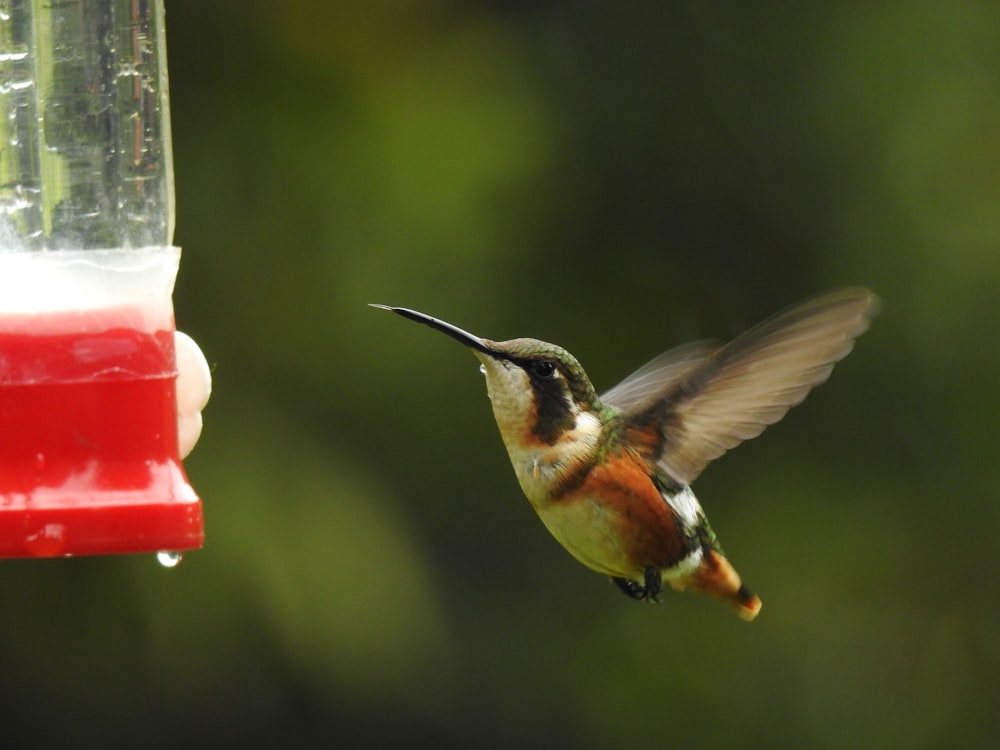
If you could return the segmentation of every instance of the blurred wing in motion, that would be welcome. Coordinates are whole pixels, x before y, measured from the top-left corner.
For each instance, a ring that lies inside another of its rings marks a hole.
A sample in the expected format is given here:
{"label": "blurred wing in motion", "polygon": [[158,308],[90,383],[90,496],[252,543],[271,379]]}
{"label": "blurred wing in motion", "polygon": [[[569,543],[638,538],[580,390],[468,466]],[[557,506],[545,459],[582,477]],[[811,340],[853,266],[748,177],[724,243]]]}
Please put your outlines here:
{"label": "blurred wing in motion", "polygon": [[629,439],[654,463],[676,481],[690,484],[710,462],[741,442],[757,436],[768,426],[780,420],[790,408],[801,402],[812,388],[826,380],[835,364],[850,352],[855,338],[866,330],[878,309],[878,298],[866,289],[846,289],[805,300],[756,326],[717,350],[703,344],[685,345],[661,355],[605,394],[602,401],[623,410]]}
{"label": "blurred wing in motion", "polygon": [[599,397],[602,402],[628,412],[638,405],[650,402],[663,395],[665,386],[677,380],[721,347],[719,343],[710,341],[698,341],[676,347],[656,357]]}

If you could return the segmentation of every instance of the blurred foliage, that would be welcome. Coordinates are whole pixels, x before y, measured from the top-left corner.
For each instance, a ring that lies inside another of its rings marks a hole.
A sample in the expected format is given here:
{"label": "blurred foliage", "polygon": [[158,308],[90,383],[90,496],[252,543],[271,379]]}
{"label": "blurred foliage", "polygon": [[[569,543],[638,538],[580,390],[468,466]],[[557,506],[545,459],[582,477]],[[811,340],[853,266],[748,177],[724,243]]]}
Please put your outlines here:
{"label": "blurred foliage", "polygon": [[[995,437],[999,351],[990,332],[1000,313],[1000,6],[992,2],[534,2],[167,0],[178,205],[177,242],[185,251],[175,299],[179,327],[195,336],[213,364],[216,389],[188,472],[206,504],[207,546],[168,572],[147,557],[3,562],[3,746],[176,747],[180,745],[522,747],[993,748],[1000,737],[994,685],[1000,665]],[[844,284],[869,285],[885,299],[884,313],[829,382],[778,426],[711,467],[696,488],[735,564],[765,603],[752,626],[706,598],[669,594],[659,608],[633,604],[563,553],[533,516],[508,466],[472,356],[442,337],[365,306],[372,301],[416,307],[498,340],[526,334],[566,345],[603,390],[657,352],[694,337],[728,337],[800,297]]]}

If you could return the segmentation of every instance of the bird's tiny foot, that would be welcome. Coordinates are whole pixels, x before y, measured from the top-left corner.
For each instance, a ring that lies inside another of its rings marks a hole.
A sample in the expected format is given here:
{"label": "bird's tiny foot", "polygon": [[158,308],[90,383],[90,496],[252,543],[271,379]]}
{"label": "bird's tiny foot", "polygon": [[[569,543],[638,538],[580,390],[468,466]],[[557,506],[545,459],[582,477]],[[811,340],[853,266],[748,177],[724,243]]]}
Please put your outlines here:
{"label": "bird's tiny foot", "polygon": [[647,600],[659,603],[658,595],[662,589],[662,577],[659,569],[653,566],[648,566],[644,571],[644,581],[642,585],[631,579],[622,577],[611,577],[612,581],[620,590],[631,598],[637,600]]}
{"label": "bird's tiny foot", "polygon": [[611,581],[624,593],[631,598],[637,600],[643,600],[646,596],[645,588],[636,582],[630,579],[621,577],[611,577]]}
{"label": "bird's tiny foot", "polygon": [[659,603],[658,596],[662,589],[662,574],[658,568],[654,566],[647,566],[644,571],[644,578],[646,598],[654,602]]}

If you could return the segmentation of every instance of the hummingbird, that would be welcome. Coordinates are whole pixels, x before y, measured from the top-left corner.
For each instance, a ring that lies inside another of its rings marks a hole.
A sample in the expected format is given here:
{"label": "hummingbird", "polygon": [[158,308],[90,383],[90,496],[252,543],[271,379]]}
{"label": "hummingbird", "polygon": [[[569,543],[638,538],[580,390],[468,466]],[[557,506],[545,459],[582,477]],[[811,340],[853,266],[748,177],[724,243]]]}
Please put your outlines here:
{"label": "hummingbird", "polygon": [[691,486],[707,464],[780,419],[815,387],[827,379],[835,363],[848,354],[879,308],[878,298],[866,288],[849,288],[810,298],[780,312],[724,345],[706,340],[678,346],[657,357],[599,396],[579,361],[562,347],[529,337],[494,342],[413,309],[373,304],[446,334],[471,349],[480,362],[495,419],[521,489],[550,533],[581,564],[607,577],[624,593],[635,600],[658,601],[665,584],[676,590],[695,590],[723,600],[748,622],[756,617],[763,605],[728,560]]}

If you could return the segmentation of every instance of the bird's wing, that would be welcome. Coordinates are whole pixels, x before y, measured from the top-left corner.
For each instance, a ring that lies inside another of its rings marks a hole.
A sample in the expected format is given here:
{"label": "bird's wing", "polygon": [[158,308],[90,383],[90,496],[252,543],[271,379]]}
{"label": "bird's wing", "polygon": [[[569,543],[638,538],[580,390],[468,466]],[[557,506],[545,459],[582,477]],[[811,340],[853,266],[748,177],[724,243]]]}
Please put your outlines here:
{"label": "bird's wing", "polygon": [[606,392],[600,395],[601,402],[626,412],[661,397],[667,385],[679,379],[683,374],[702,362],[720,347],[719,342],[705,341],[697,341],[670,349],[651,360]]}
{"label": "bird's wing", "polygon": [[878,307],[878,298],[866,289],[847,289],[808,299],[776,315],[709,354],[698,348],[675,356],[674,350],[649,364],[609,392],[611,403],[622,408],[628,437],[649,460],[674,479],[685,484],[692,482],[707,464],[741,442],[758,436],[766,427],[780,420],[790,408],[801,402],[812,388],[826,380],[834,364],[851,351],[854,339],[866,330]]}

